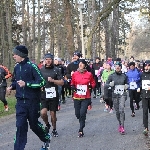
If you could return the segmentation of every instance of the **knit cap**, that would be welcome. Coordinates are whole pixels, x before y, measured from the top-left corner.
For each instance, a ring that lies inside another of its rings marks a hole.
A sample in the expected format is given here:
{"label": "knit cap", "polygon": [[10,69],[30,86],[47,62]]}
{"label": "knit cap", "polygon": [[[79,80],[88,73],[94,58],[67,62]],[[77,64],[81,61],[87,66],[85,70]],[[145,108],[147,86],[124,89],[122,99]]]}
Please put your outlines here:
{"label": "knit cap", "polygon": [[13,54],[17,55],[23,58],[26,58],[28,55],[28,48],[27,50],[26,46],[22,45],[20,45],[16,46],[13,50]]}

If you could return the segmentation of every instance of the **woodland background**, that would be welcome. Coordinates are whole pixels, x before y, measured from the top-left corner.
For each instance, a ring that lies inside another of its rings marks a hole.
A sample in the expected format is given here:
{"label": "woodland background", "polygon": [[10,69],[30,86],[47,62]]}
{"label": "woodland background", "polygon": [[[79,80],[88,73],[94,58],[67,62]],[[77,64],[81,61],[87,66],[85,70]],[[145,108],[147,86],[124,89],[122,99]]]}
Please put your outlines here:
{"label": "woodland background", "polygon": [[36,63],[38,63],[45,53],[50,52],[56,56],[64,59],[70,61],[75,50],[81,51],[82,47],[81,36],[81,26],[78,5],[80,2],[84,3],[84,9],[82,9],[83,21],[83,30],[85,53],[87,59],[94,59],[97,55],[104,59],[111,56],[114,60],[117,56],[127,60],[132,55],[137,59],[149,59],[150,47],[149,45],[150,41],[150,0],[0,0],[0,63],[5,65],[12,70],[14,63],[12,56],[12,50],[17,44],[25,44],[29,50],[29,58]]}

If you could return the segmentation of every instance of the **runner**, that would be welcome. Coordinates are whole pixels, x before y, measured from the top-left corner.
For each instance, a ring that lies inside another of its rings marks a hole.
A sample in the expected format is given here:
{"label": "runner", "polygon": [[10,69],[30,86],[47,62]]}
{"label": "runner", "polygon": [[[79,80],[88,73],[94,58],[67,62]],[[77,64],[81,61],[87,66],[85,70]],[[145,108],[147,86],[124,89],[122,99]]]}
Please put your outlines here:
{"label": "runner", "polygon": [[36,65],[30,62],[28,56],[28,50],[25,46],[21,45],[18,46],[16,46],[13,50],[13,57],[16,61],[16,65],[14,69],[12,84],[7,89],[7,90],[9,94],[11,90],[16,90],[16,95],[15,95],[17,100],[16,107],[16,125],[17,129],[16,134],[14,146],[14,150],[24,150],[27,142],[28,123],[29,121],[30,128],[40,139],[40,140],[44,142],[42,149],[45,150],[50,147],[50,135],[46,133],[47,132],[43,129],[43,125],[37,120],[40,116],[40,101],[41,87],[45,85],[45,81],[42,76],[41,73]]}
{"label": "runner", "polygon": [[85,123],[87,110],[89,103],[91,100],[91,89],[95,87],[95,81],[93,77],[92,73],[91,73],[86,70],[87,64],[87,63],[84,59],[80,59],[79,67],[75,73],[73,73],[71,82],[71,86],[73,91],[73,96],[74,102],[75,114],[77,118],[78,119],[79,119],[80,126],[79,130],[78,137],[83,137],[84,134],[83,129],[85,127]]}
{"label": "runner", "polygon": [[47,112],[50,111],[51,121],[53,127],[52,136],[57,137],[58,137],[58,133],[56,129],[56,123],[57,119],[56,115],[56,111],[58,111],[59,97],[58,89],[58,85],[62,86],[64,83],[63,78],[58,68],[54,66],[54,58],[52,54],[48,53],[44,55],[45,63],[45,67],[44,65],[41,69],[41,72],[46,82],[46,84],[42,90],[41,97],[41,116],[46,125],[46,129],[48,133],[49,131],[51,126],[48,120],[48,117]]}
{"label": "runner", "polygon": [[121,72],[121,66],[122,66],[120,62],[117,62],[115,65],[115,72],[109,76],[107,81],[106,82],[105,86],[113,88],[112,89],[112,96],[114,107],[114,108],[116,111],[116,116],[119,123],[119,127],[118,130],[121,134],[125,134],[124,124],[125,118],[125,114],[124,110],[125,106],[125,102],[127,99],[127,95],[126,90],[128,87],[127,83],[127,79],[126,75]]}

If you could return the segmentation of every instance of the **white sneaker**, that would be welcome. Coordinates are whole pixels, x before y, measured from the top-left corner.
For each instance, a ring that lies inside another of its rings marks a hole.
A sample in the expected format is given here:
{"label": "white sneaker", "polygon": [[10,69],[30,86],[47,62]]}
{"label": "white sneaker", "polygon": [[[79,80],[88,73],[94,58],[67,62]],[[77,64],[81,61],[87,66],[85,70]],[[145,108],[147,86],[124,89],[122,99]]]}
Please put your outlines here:
{"label": "white sneaker", "polygon": [[4,107],[5,111],[8,111],[9,109],[8,105],[5,105]]}
{"label": "white sneaker", "polygon": [[113,109],[111,109],[109,113],[113,114]]}

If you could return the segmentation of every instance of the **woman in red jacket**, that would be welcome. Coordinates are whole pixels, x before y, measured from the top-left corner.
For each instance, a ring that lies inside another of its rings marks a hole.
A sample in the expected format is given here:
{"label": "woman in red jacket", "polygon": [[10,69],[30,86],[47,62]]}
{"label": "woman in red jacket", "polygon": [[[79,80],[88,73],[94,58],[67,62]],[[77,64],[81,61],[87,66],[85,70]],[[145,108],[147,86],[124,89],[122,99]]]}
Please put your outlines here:
{"label": "woman in red jacket", "polygon": [[78,119],[79,119],[80,126],[79,133],[78,137],[83,137],[84,133],[83,134],[83,129],[85,126],[86,115],[88,106],[91,101],[91,89],[95,87],[96,84],[94,79],[92,73],[87,71],[86,69],[87,65],[87,61],[86,63],[85,59],[80,59],[79,67],[76,72],[74,72],[72,76],[71,85],[73,92],[74,106],[75,110],[75,114],[77,118]]}

